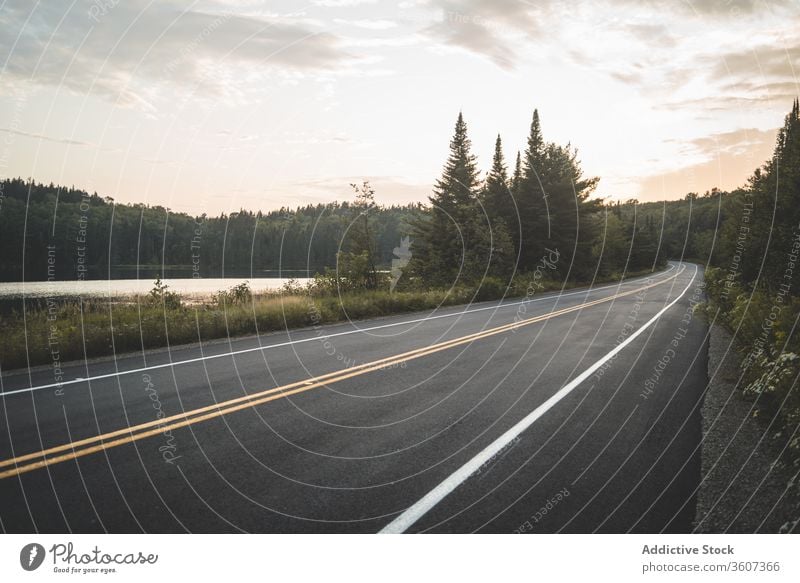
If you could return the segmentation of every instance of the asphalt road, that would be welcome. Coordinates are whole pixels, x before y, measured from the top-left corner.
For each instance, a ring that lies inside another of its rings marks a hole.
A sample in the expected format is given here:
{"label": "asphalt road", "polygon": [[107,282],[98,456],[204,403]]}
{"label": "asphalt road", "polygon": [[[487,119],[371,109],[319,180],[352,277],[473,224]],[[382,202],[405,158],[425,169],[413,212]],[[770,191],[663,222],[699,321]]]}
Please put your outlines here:
{"label": "asphalt road", "polygon": [[0,523],[5,532],[377,532],[383,529],[412,532],[690,532],[700,474],[700,406],[706,385],[706,325],[690,308],[702,295],[702,271],[690,263],[671,263],[668,271],[614,285],[555,294],[535,294],[526,303],[510,300],[185,347],[64,367],[64,379],[85,379],[57,387],[48,367],[3,375],[0,402]]}

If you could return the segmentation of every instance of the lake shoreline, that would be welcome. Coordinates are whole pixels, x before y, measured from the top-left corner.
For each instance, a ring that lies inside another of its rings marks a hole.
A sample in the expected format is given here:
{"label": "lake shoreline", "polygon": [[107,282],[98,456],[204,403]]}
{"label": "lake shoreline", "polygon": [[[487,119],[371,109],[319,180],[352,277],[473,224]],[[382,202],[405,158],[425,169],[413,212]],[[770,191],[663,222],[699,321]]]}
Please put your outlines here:
{"label": "lake shoreline", "polygon": [[[520,275],[509,286],[488,277],[476,287],[403,291],[377,290],[340,291],[336,286],[324,286],[324,279],[305,286],[296,285],[258,294],[246,289],[240,296],[235,288],[215,296],[210,301],[188,302],[181,295],[168,291],[157,294],[140,295],[129,301],[112,301],[102,298],[84,300],[76,298],[60,303],[49,299],[37,300],[37,308],[0,314],[4,334],[0,336],[0,368],[3,372],[43,365],[53,367],[55,378],[65,363],[102,357],[144,352],[153,349],[295,329],[428,310],[492,300],[518,298],[546,292],[586,287],[589,282],[563,282],[536,278],[530,274]],[[622,281],[657,272],[648,270],[595,280],[591,285]]]}
{"label": "lake shoreline", "polygon": [[[156,279],[106,279],[91,280],[78,280],[19,282],[0,282],[0,301],[43,298],[67,299],[90,298],[102,298],[120,300],[129,299],[148,294],[154,287]],[[244,282],[248,283],[249,288],[255,293],[278,291],[286,285],[306,285],[312,281],[314,277],[225,277],[223,278],[168,278],[160,280],[162,284],[167,285],[171,291],[198,299],[211,297],[219,292],[228,290]]]}

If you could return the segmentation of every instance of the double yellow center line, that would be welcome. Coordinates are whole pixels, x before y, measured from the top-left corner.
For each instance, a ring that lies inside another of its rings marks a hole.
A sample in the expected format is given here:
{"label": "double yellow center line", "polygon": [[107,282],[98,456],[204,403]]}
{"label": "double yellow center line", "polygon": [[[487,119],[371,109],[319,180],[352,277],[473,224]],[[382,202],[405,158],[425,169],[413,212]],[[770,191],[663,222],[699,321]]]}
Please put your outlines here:
{"label": "double yellow center line", "polygon": [[677,277],[678,273],[671,277],[631,290],[511,323],[363,364],[303,380],[163,418],[42,450],[0,461],[0,468],[8,468],[0,472],[0,479],[15,476],[48,466],[72,460],[105,450],[151,437],[170,431],[226,415],[272,401],[318,388],[405,362],[563,315],[634,294],[667,282]]}

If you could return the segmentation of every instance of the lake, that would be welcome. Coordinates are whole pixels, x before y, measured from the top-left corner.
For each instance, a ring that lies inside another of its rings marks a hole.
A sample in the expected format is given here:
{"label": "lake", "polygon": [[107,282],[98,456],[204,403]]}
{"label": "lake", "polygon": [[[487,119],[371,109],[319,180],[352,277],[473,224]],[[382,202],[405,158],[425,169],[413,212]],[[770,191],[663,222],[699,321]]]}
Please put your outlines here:
{"label": "lake", "polygon": [[[154,279],[113,279],[108,280],[41,281],[29,282],[0,282],[0,299],[60,297],[103,297],[126,296],[148,293],[153,287]],[[173,291],[184,295],[207,296],[221,290],[225,290],[246,281],[253,292],[279,289],[292,278],[301,285],[312,279],[305,277],[290,278],[286,277],[227,277],[225,278],[167,278],[162,281]]]}

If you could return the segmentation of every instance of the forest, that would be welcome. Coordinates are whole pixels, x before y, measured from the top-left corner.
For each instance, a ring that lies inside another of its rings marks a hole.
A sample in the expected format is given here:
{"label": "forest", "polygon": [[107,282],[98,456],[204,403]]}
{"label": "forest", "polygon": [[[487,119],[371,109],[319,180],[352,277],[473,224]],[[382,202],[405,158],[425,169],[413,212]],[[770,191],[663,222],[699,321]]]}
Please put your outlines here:
{"label": "forest", "polygon": [[[19,179],[0,181],[0,245],[4,251],[0,256],[0,281],[22,281],[42,281],[48,279],[48,251],[54,250],[55,279],[65,280],[137,277],[137,268],[142,269],[144,278],[165,277],[165,271],[175,276],[192,277],[195,270],[198,277],[245,276],[268,276],[267,271],[323,272],[326,267],[335,267],[337,254],[354,214],[349,202],[322,204],[291,209],[284,208],[263,213],[246,210],[214,217],[174,213],[165,207],[117,203],[111,198],[88,193],[81,190]],[[421,211],[419,204],[376,208],[371,216],[377,239],[378,264],[391,264],[392,251],[407,232],[410,219]]]}

